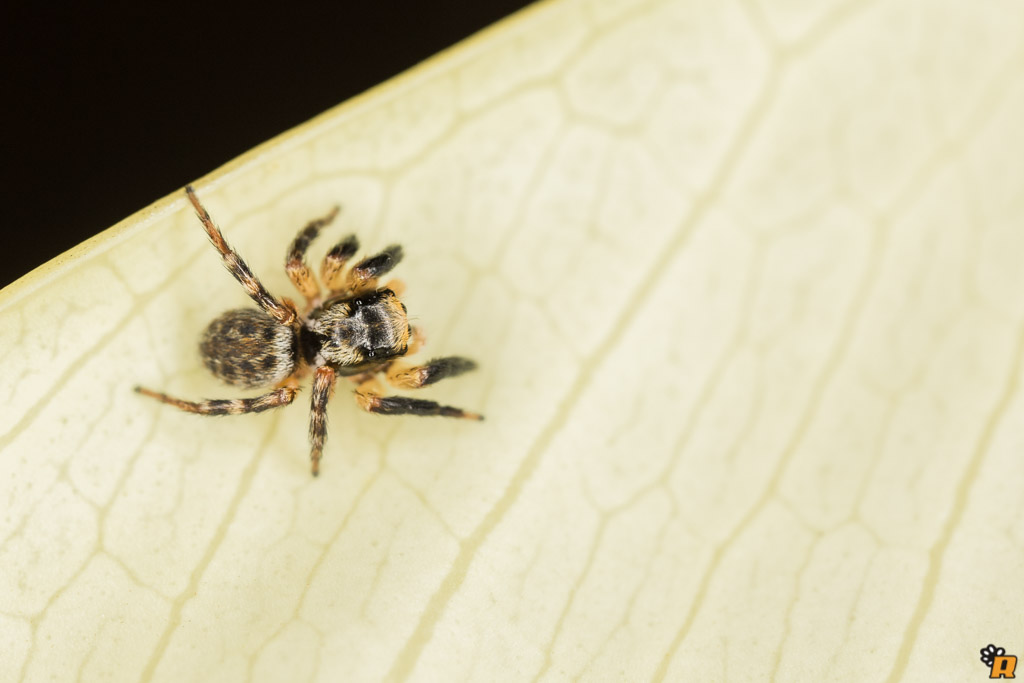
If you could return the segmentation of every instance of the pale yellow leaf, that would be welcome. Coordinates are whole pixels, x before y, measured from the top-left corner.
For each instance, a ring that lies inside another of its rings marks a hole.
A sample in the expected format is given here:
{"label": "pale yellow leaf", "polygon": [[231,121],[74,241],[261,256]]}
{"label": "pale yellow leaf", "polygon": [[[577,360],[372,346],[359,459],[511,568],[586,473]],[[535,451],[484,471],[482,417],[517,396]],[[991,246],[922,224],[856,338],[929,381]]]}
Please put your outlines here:
{"label": "pale yellow leaf", "polygon": [[275,293],[290,294],[282,257],[294,231],[338,202],[345,208],[332,237],[356,230],[370,248],[401,241],[409,311],[428,332],[429,353],[473,356],[481,371],[425,390],[422,395],[485,412],[486,423],[367,416],[341,387],[330,406],[331,430],[319,480],[308,473],[307,399],[276,413],[218,419],[183,414],[132,393],[137,382],[186,397],[233,397],[198,362],[195,340],[209,318],[248,300],[220,265],[180,191],[0,292],[0,398],[0,680],[319,681],[680,680],[980,680],[989,674],[978,653],[988,642],[1024,656],[1024,400],[1019,389],[1024,338],[1024,5],[1010,0],[900,0],[881,2],[555,0],[537,6],[401,77],[259,148],[196,185],[226,235]]}

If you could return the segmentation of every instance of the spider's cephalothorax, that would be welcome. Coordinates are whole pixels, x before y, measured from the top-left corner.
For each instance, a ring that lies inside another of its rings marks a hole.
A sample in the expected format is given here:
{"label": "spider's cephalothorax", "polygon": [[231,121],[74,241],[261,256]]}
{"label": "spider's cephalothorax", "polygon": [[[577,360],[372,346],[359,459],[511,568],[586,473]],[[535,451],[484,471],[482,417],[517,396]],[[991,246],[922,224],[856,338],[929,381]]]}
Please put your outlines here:
{"label": "spider's cephalothorax", "polygon": [[304,359],[312,365],[335,364],[342,375],[357,374],[369,366],[406,354],[412,332],[406,316],[406,308],[391,289],[380,289],[357,297],[330,301],[312,312],[300,334],[302,342]]}
{"label": "spider's cephalothorax", "polygon": [[382,396],[377,374],[383,372],[391,385],[402,388],[418,388],[475,368],[475,362],[461,357],[441,357],[415,367],[398,363],[393,360],[419,349],[423,336],[409,324],[405,305],[398,299],[403,287],[396,279],[379,288],[377,279],[387,274],[402,258],[402,249],[395,245],[346,269],[346,265],[359,248],[355,236],[348,236],[332,248],[323,261],[321,280],[328,293],[326,300],[305,261],[305,252],[318,233],[337,216],[338,208],[302,229],[289,247],[285,270],[307,302],[301,315],[289,299],[277,299],[267,291],[236,252],[226,242],[189,185],[185,192],[228,269],[260,308],[231,310],[217,318],[204,330],[199,351],[208,370],[230,385],[246,388],[274,386],[272,391],[256,398],[189,402],[139,387],[135,390],[189,412],[210,415],[238,414],[261,411],[290,404],[298,393],[298,379],[311,369],[313,376],[310,427],[312,473],[316,477],[326,435],[326,405],[338,377],[347,377],[357,384],[354,397],[367,411],[385,414],[437,415],[481,420],[482,416],[426,400],[395,396]]}

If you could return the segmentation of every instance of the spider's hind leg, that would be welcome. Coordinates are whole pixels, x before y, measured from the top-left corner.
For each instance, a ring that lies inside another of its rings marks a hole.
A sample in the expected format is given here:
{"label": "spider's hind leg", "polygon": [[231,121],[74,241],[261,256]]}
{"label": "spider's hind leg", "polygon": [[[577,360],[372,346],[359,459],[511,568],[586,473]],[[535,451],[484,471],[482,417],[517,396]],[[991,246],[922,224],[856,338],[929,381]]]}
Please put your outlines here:
{"label": "spider's hind leg", "polygon": [[297,314],[292,303],[286,300],[280,301],[268,291],[237,252],[225,240],[220,230],[213,222],[209,213],[196,196],[193,188],[189,184],[186,188],[186,194],[213,245],[219,252],[226,267],[235,279],[242,285],[246,292],[260,308],[273,317],[278,323],[290,326],[295,322]]}
{"label": "spider's hind leg", "polygon": [[233,415],[262,412],[266,410],[285,406],[291,403],[298,392],[298,385],[290,383],[261,396],[248,399],[227,399],[192,402],[176,398],[141,387],[135,387],[136,392],[173,406],[185,411],[205,415]]}
{"label": "spider's hind leg", "polygon": [[311,444],[311,473],[315,478],[319,473],[319,462],[322,456],[327,431],[326,414],[326,407],[335,385],[336,377],[335,371],[328,366],[321,366],[315,370],[312,389],[311,412],[309,430],[309,436]]}

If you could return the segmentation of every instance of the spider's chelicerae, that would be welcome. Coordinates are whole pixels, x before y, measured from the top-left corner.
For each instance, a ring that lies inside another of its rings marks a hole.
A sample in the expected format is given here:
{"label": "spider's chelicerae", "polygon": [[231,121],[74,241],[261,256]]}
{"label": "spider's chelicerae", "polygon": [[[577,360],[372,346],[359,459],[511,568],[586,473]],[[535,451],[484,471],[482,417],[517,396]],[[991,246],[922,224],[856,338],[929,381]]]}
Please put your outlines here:
{"label": "spider's chelicerae", "polygon": [[395,396],[382,396],[377,374],[382,372],[391,385],[402,388],[417,388],[472,370],[477,364],[463,357],[442,357],[417,366],[398,363],[394,359],[416,351],[422,343],[422,333],[408,323],[406,307],[398,298],[404,286],[396,279],[379,288],[377,279],[387,274],[402,258],[401,247],[394,245],[345,269],[360,245],[352,234],[330,249],[322,264],[321,279],[328,293],[324,297],[304,258],[311,241],[337,216],[338,208],[302,229],[291,244],[286,257],[286,273],[307,302],[301,315],[292,301],[271,295],[238,254],[228,245],[189,185],[185,191],[214,247],[218,250],[227,268],[259,307],[230,310],[211,322],[200,339],[200,352],[207,368],[226,383],[242,388],[275,387],[271,392],[252,398],[190,402],[137,386],[136,391],[189,412],[210,415],[239,414],[262,411],[291,404],[298,391],[298,380],[309,371],[313,373],[310,428],[312,475],[317,476],[326,436],[326,407],[338,377],[347,377],[356,384],[355,399],[364,410],[384,414],[436,415],[481,420],[483,416],[427,400]]}

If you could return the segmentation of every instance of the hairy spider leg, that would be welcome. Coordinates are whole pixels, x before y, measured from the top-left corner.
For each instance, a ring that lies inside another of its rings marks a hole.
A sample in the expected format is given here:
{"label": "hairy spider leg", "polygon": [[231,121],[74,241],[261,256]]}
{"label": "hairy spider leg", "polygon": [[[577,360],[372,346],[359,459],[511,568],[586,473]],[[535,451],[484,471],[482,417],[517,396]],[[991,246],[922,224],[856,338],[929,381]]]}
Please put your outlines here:
{"label": "hairy spider leg", "polygon": [[311,472],[315,478],[319,473],[319,465],[322,455],[327,433],[327,423],[326,408],[335,384],[336,376],[334,369],[328,366],[321,366],[316,369],[313,380],[309,432],[309,436],[311,444]]}
{"label": "hairy spider leg", "polygon": [[433,401],[399,396],[381,396],[379,382],[374,378],[361,383],[355,393],[355,398],[360,407],[369,412],[387,415],[396,415],[407,414],[425,416],[438,416],[471,419],[480,421],[484,419],[482,415],[465,411],[459,408],[443,405]]}
{"label": "hairy spider leg", "polygon": [[407,364],[395,363],[390,366],[386,375],[389,383],[394,387],[415,389],[432,384],[446,378],[457,376],[477,368],[477,364],[473,361],[464,357],[452,356],[433,359],[425,364],[417,366],[411,366]]}
{"label": "hairy spider leg", "polygon": [[355,295],[367,291],[376,289],[377,279],[387,274],[402,260],[404,253],[400,245],[390,245],[379,253],[364,259],[351,268],[345,280],[345,290]]}
{"label": "hairy spider leg", "polygon": [[297,313],[293,305],[287,300],[280,301],[271,294],[266,289],[235,250],[227,243],[218,227],[214,224],[206,208],[200,202],[190,184],[186,189],[187,197],[192,204],[211,242],[220,253],[226,267],[259,307],[282,324],[291,326],[297,318]]}
{"label": "hairy spider leg", "polygon": [[340,207],[335,206],[328,214],[311,222],[297,234],[290,246],[286,258],[286,271],[293,284],[306,299],[306,313],[319,304],[320,290],[313,273],[305,262],[305,255],[312,241],[316,239],[322,229],[332,222],[340,211]]}
{"label": "hairy spider leg", "polygon": [[286,406],[292,403],[298,391],[298,386],[294,384],[288,384],[261,396],[247,399],[206,400],[197,402],[191,402],[176,398],[141,387],[135,387],[136,392],[176,407],[184,411],[206,415],[235,415],[249,413],[256,413],[275,408]]}
{"label": "hairy spider leg", "polygon": [[359,248],[359,243],[356,235],[348,235],[339,242],[328,252],[323,261],[321,269],[321,280],[325,287],[333,294],[341,291],[344,287],[343,270],[344,266],[355,254]]}

